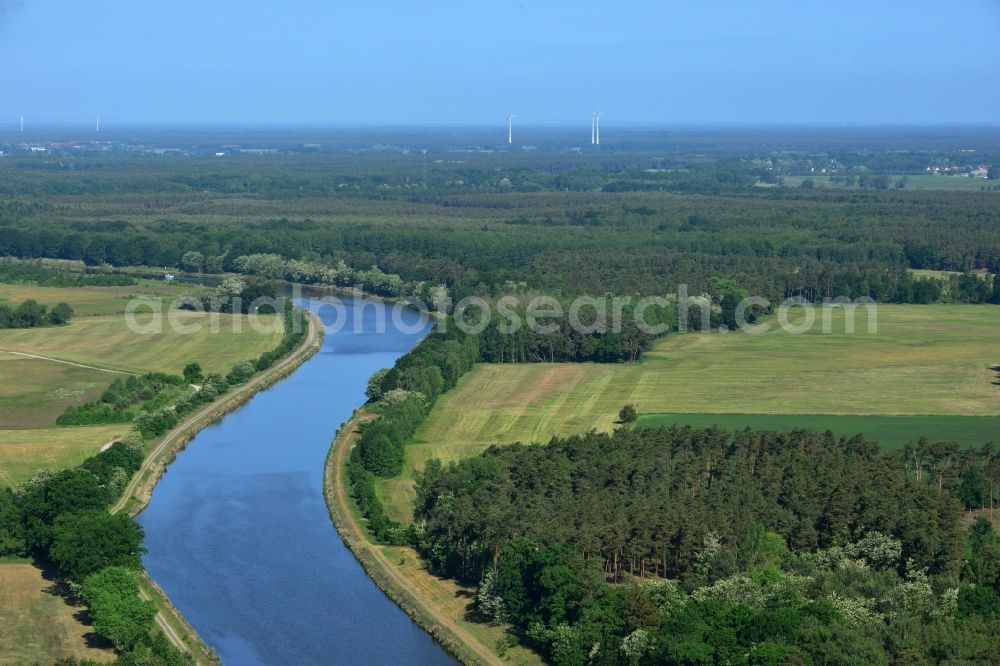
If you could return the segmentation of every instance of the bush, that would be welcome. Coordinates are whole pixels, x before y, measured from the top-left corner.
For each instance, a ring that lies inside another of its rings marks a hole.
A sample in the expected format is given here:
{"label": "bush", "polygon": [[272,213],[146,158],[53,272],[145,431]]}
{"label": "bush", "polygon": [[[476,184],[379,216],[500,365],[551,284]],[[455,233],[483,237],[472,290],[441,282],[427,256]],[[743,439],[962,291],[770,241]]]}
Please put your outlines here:
{"label": "bush", "polygon": [[200,364],[196,362],[193,362],[186,365],[183,371],[184,380],[188,383],[199,383],[203,378],[203,373]]}
{"label": "bush", "polygon": [[254,375],[257,370],[256,362],[251,361],[241,361],[234,365],[226,376],[226,380],[229,385],[236,385],[244,383]]}
{"label": "bush", "polygon": [[620,423],[626,424],[635,422],[638,417],[638,413],[637,406],[631,404],[627,404],[622,407],[618,414]]}
{"label": "bush", "polygon": [[97,401],[91,401],[82,405],[70,406],[56,419],[56,424],[61,426],[106,424],[111,423],[127,423],[133,419],[132,407],[142,402],[147,411],[161,404],[167,396],[163,393],[168,387],[182,384],[184,380],[180,377],[163,373],[148,373],[141,376],[130,376],[126,379],[116,379]]}
{"label": "bush", "polygon": [[140,412],[135,418],[135,427],[142,434],[144,438],[149,439],[157,437],[163,434],[175,426],[178,420],[176,412],[169,410],[159,410],[154,412]]}

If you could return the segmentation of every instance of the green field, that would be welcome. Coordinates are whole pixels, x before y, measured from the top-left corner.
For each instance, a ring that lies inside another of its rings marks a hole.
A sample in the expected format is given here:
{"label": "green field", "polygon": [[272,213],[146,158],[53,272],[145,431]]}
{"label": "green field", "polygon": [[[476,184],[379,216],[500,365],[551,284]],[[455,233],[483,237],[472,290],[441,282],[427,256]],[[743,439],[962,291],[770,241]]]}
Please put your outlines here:
{"label": "green field", "polygon": [[[198,361],[206,372],[224,372],[237,361],[256,357],[277,345],[281,336],[281,331],[261,333],[251,330],[246,317],[223,314],[212,315],[185,311],[164,311],[159,317],[161,331],[137,334],[128,327],[124,313],[132,298],[152,299],[163,297],[163,309],[182,292],[166,286],[65,288],[38,287],[0,284],[0,298],[16,304],[30,297],[49,306],[65,300],[73,307],[76,315],[68,326],[31,329],[0,329],[0,350],[30,353],[115,370],[138,373],[156,371],[179,373],[185,364],[193,360]],[[170,315],[185,326],[196,325],[200,331],[183,334],[173,329],[169,320]],[[148,307],[136,312],[135,321],[141,325],[154,319]],[[260,323],[265,326],[274,320],[268,316],[260,316]]]}
{"label": "green field", "polygon": [[72,306],[76,317],[120,314],[124,313],[129,300],[134,297],[162,297],[169,300],[175,299],[188,290],[181,286],[174,286],[143,279],[139,285],[119,287],[80,287],[72,288],[40,287],[28,285],[0,284],[0,300],[16,305],[30,298],[50,306],[61,301],[69,302]]}
{"label": "green field", "polygon": [[[406,520],[410,514],[413,472],[433,457],[447,461],[474,454],[492,444],[547,441],[551,436],[612,429],[622,404],[637,404],[641,414],[719,414],[733,414],[738,421],[749,414],[817,416],[997,416],[1000,412],[1000,388],[995,367],[1000,365],[1000,308],[991,306],[937,305],[879,305],[876,332],[869,333],[863,311],[857,313],[854,333],[846,333],[842,310],[832,311],[830,333],[823,333],[819,312],[815,328],[801,335],[786,333],[771,319],[772,330],[758,336],[740,332],[675,335],[663,339],[641,362],[633,364],[481,364],[462,378],[456,388],[440,398],[408,448],[403,476],[379,482],[379,492],[391,517]],[[989,430],[990,419],[975,420],[971,438],[987,435],[980,443],[1000,437]],[[920,419],[912,430],[893,433],[893,443],[917,438],[928,420]]]}
{"label": "green field", "polygon": [[40,468],[61,469],[76,466],[99,451],[103,445],[127,433],[131,427],[128,423],[107,425],[6,430],[0,430],[0,486],[12,486],[32,477]]}
{"label": "green field", "polygon": [[851,436],[861,433],[866,439],[878,441],[884,448],[899,448],[914,440],[914,433],[922,434],[932,441],[957,441],[962,444],[978,446],[991,441],[1000,442],[1000,416],[887,416],[802,414],[786,415],[762,414],[643,414],[636,423],[636,427],[679,426],[703,427],[716,426],[726,430],[735,430],[747,427],[757,430],[789,431],[798,428],[805,428],[822,432],[828,430],[839,436]]}
{"label": "green field", "polygon": [[[68,326],[0,330],[0,485],[12,485],[31,476],[40,467],[61,468],[77,465],[111,439],[128,431],[129,425],[57,428],[54,421],[67,407],[97,398],[123,372],[139,373],[161,371],[180,374],[187,363],[197,360],[206,372],[225,372],[237,361],[254,358],[278,345],[282,332],[255,333],[244,316],[218,315],[218,331],[212,331],[212,315],[177,311],[171,313],[185,325],[200,324],[201,331],[189,334],[178,333],[164,320],[162,333],[137,334],[130,330],[122,313],[133,295],[148,297],[164,294],[174,296],[169,287],[150,285],[145,287],[55,288],[0,284],[0,298],[17,303],[29,298],[51,305],[64,300],[78,313]],[[10,353],[34,354],[46,358],[31,358]],[[274,317],[261,317],[261,323],[274,322]],[[139,316],[140,323],[150,320]]]}
{"label": "green field", "polygon": [[[109,369],[137,373],[160,371],[178,373],[191,361],[197,361],[206,372],[225,372],[237,361],[256,357],[278,345],[282,334],[280,330],[259,333],[251,329],[246,316],[173,311],[160,315],[161,331],[138,334],[129,329],[124,313],[129,301],[136,297],[153,299],[162,297],[166,306],[185,290],[154,284],[137,287],[100,287],[62,288],[0,284],[0,298],[15,304],[31,298],[47,305],[65,301],[73,307],[75,315],[70,325],[47,328],[0,330],[0,350],[22,352]],[[181,333],[170,327],[170,315],[185,326],[196,325],[201,329],[193,333]],[[153,320],[147,309],[136,313],[135,320],[141,325]],[[0,378],[18,378],[18,383],[30,374],[5,372]],[[0,387],[0,415],[5,411],[4,390]],[[272,317],[262,316],[258,320],[265,326],[274,321]],[[101,381],[109,385],[116,376],[108,374]]]}
{"label": "green field", "polygon": [[[0,352],[0,388],[0,429],[36,428],[47,425],[54,425],[55,419],[69,406],[97,398],[120,374]],[[6,381],[14,377],[17,381]]]}
{"label": "green field", "polygon": [[[278,345],[282,334],[278,329],[264,334],[252,331],[242,316],[175,311],[174,316],[186,326],[195,325],[200,329],[189,334],[177,333],[165,321],[161,332],[138,334],[129,329],[123,315],[95,316],[76,319],[68,326],[31,329],[16,329],[0,330],[0,350],[24,352],[105,368],[136,373],[160,371],[180,374],[187,362],[198,361],[206,372],[226,372],[236,361],[255,358]],[[219,320],[218,331],[213,332],[211,325],[214,316]],[[273,316],[260,316],[261,323],[273,322]],[[235,333],[234,326],[238,318],[243,331]]]}
{"label": "green field", "polygon": [[[136,334],[130,330],[123,315],[130,300],[137,297],[145,299],[164,298],[167,305],[184,290],[150,283],[146,286],[126,287],[53,288],[1,284],[0,298],[16,304],[30,298],[49,305],[64,301],[73,307],[76,315],[69,326],[33,329],[0,330],[0,350],[25,352],[105,368],[138,373],[156,371],[179,373],[185,364],[193,360],[198,361],[206,372],[224,372],[237,361],[256,357],[277,345],[281,336],[281,331],[261,333],[251,330],[246,317],[175,311],[161,315],[162,332]],[[172,330],[168,318],[171,314],[184,325],[199,325],[200,331],[188,335]],[[136,321],[142,325],[153,320],[147,308],[136,313]],[[265,326],[273,321],[272,317],[260,316],[260,323]],[[217,331],[213,331],[213,322],[217,322]]]}

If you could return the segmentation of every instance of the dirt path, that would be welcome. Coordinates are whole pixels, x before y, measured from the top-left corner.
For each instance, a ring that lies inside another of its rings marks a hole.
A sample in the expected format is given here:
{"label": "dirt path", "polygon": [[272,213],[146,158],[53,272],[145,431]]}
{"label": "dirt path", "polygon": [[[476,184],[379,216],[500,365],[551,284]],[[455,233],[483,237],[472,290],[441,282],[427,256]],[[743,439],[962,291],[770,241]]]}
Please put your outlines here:
{"label": "dirt path", "polygon": [[357,428],[366,417],[356,413],[345,425],[335,439],[326,465],[324,487],[327,503],[336,526],[345,542],[378,585],[419,623],[443,643],[462,648],[459,658],[467,663],[500,665],[504,663],[492,650],[485,646],[444,612],[412,592],[413,583],[397,571],[379,547],[370,543],[365,528],[361,525],[352,509],[351,500],[341,474],[357,435]]}
{"label": "dirt path", "polygon": [[[157,612],[155,619],[156,623],[167,637],[169,641],[181,650],[188,651],[184,642],[165,618],[162,612]],[[144,589],[140,588],[140,597],[147,602],[153,599]]]}
{"label": "dirt path", "polygon": [[116,374],[137,376],[137,373],[115,370],[91,365],[78,363],[36,354],[5,350],[0,350],[0,353],[5,353],[29,358],[49,361],[89,369]]}

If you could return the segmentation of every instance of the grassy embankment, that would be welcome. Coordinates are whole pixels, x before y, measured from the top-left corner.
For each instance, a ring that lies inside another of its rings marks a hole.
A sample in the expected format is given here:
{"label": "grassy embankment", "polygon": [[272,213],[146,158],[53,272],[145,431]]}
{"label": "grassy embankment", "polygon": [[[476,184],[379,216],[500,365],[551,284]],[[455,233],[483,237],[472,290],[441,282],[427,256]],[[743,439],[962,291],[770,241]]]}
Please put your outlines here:
{"label": "grassy embankment", "polygon": [[517,644],[508,633],[508,627],[477,623],[471,614],[476,590],[430,574],[413,548],[375,544],[371,541],[355,503],[348,494],[347,463],[356,439],[358,426],[372,416],[365,410],[356,410],[350,419],[338,430],[326,462],[324,490],[330,514],[342,538],[377,585],[419,624],[465,664],[541,664],[538,654]]}

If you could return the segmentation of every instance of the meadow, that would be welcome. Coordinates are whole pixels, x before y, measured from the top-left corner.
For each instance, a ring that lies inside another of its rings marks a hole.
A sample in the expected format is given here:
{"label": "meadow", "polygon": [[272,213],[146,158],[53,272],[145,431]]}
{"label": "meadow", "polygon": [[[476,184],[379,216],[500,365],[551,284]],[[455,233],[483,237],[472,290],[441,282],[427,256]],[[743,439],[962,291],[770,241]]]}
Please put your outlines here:
{"label": "meadow", "polygon": [[129,423],[91,426],[34,428],[30,429],[0,429],[0,486],[13,486],[30,478],[41,468],[63,469],[75,466],[96,453],[106,444],[126,434],[130,428]]}
{"label": "meadow", "polygon": [[73,287],[67,288],[12,284],[0,284],[0,302],[5,301],[15,305],[29,299],[51,305],[61,301],[69,302],[74,309],[74,316],[79,317],[123,314],[130,300],[136,297],[173,299],[184,293],[185,289],[143,279],[139,285],[120,287]]}
{"label": "meadow", "polygon": [[70,405],[79,404],[97,398],[120,374],[112,372],[6,353],[0,353],[0,377],[4,378],[0,385],[0,429],[34,428],[55,423],[55,419]]}
{"label": "meadow", "polygon": [[995,418],[955,421],[925,417],[997,417],[1000,412],[1000,390],[997,367],[1000,363],[1000,308],[988,306],[942,305],[879,305],[876,331],[869,332],[863,310],[857,312],[854,333],[847,333],[843,310],[832,310],[829,334],[822,331],[820,314],[813,329],[798,335],[782,331],[774,317],[765,321],[772,329],[756,336],[740,332],[668,335],[638,364],[481,364],[461,378],[456,388],[442,396],[407,448],[403,475],[379,482],[379,493],[389,517],[406,521],[410,516],[413,473],[434,457],[449,461],[476,454],[492,444],[546,441],[554,436],[614,429],[621,406],[635,403],[645,422],[697,413],[702,423],[725,418],[726,426],[791,422],[747,415],[795,415],[795,423],[849,432],[855,427],[876,440],[876,433],[892,433],[886,445],[895,446],[920,436],[929,424],[932,433],[947,433],[949,426],[960,427],[949,439],[1000,440]]}
{"label": "meadow", "polygon": [[[121,374],[159,371],[180,374],[187,362],[198,361],[206,372],[225,373],[235,362],[255,358],[279,344],[281,331],[258,333],[251,329],[245,316],[218,314],[218,331],[213,331],[211,314],[175,311],[171,314],[186,326],[200,324],[200,331],[184,335],[172,329],[164,316],[162,332],[139,334],[131,332],[122,313],[131,298],[176,297],[181,291],[170,286],[148,283],[133,287],[56,288],[0,284],[0,298],[15,303],[31,298],[50,305],[65,300],[78,314],[68,326],[0,330],[0,485],[13,485],[30,477],[39,467],[62,468],[76,465],[109,441],[128,431],[129,425],[74,427],[55,427],[55,419],[69,406],[95,399]],[[150,321],[151,315],[136,315],[140,324]],[[275,318],[264,315],[259,319],[265,326]]]}
{"label": "meadow", "polygon": [[867,439],[878,441],[884,449],[900,448],[913,441],[915,433],[927,437],[929,441],[956,441],[962,444],[977,446],[987,442],[1000,442],[1000,416],[967,416],[945,415],[905,416],[798,414],[652,414],[640,415],[635,427],[667,427],[671,426],[701,428],[715,426],[730,431],[749,427],[755,430],[789,431],[800,427],[821,432],[829,430],[836,436],[853,436],[860,433]]}
{"label": "meadow", "polygon": [[[63,301],[69,303],[80,316],[68,326],[31,329],[8,329],[0,331],[0,350],[27,353],[124,372],[139,373],[154,371],[180,373],[188,362],[198,361],[206,372],[225,372],[237,361],[256,357],[277,345],[282,333],[271,325],[276,320],[270,316],[259,316],[261,327],[271,330],[259,333],[250,328],[246,317],[227,314],[211,314],[186,311],[165,311],[169,301],[158,301],[160,297],[176,298],[182,292],[153,287],[138,290],[134,287],[86,288],[55,288],[0,285],[0,297],[15,303],[31,297],[41,303],[52,304]],[[153,322],[152,308],[162,303],[163,313],[158,316],[159,330],[138,334],[130,330],[123,314],[131,298],[145,299],[149,304],[136,311],[135,320],[141,325]],[[173,329],[168,319],[172,316],[185,328],[191,328],[194,332],[182,333]]]}
{"label": "meadow", "polygon": [[108,648],[93,646],[89,641],[90,628],[75,617],[82,612],[82,607],[72,605],[62,596],[51,592],[54,585],[35,564],[24,562],[0,561],[0,647],[0,664],[51,663],[58,659],[74,658],[106,662],[114,661],[114,653]]}

